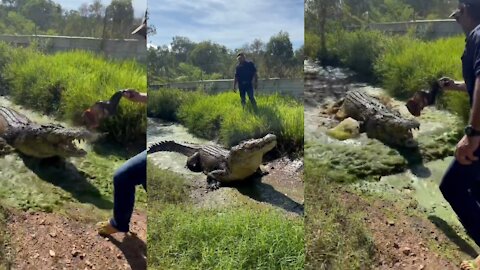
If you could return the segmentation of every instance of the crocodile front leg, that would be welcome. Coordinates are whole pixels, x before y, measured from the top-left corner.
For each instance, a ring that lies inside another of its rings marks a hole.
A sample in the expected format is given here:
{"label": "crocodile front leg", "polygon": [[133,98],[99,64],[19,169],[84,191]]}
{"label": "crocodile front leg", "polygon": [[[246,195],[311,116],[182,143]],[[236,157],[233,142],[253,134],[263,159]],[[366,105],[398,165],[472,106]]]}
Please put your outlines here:
{"label": "crocodile front leg", "polygon": [[15,150],[12,146],[8,144],[6,140],[0,137],[0,156],[4,156],[10,154]]}
{"label": "crocodile front leg", "polygon": [[207,174],[207,188],[213,190],[215,190],[221,187],[222,186],[222,182],[218,180],[221,179],[225,179],[225,178],[229,173],[228,171],[223,169],[224,170],[216,170],[212,171]]}

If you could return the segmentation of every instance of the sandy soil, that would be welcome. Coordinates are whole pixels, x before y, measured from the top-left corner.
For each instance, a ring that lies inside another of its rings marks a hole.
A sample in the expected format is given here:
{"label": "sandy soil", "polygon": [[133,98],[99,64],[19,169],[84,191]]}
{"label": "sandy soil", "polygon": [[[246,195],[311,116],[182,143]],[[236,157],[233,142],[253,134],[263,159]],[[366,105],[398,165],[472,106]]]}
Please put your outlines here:
{"label": "sandy soil", "polygon": [[132,219],[131,230],[130,234],[118,233],[106,238],[100,236],[96,233],[95,224],[87,224],[83,221],[65,217],[59,214],[53,213],[34,212],[30,213],[17,211],[13,211],[8,220],[8,229],[13,258],[13,269],[31,270],[52,269],[95,269],[99,270],[116,269],[124,269],[141,270],[146,269],[146,213],[135,212]]}

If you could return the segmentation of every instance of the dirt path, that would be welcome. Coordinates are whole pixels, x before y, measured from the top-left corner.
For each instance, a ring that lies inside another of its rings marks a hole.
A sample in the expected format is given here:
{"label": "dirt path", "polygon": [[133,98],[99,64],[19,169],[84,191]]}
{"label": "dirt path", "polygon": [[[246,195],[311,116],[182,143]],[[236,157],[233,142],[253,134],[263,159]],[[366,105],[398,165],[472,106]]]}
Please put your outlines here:
{"label": "dirt path", "polygon": [[139,270],[146,269],[146,213],[135,212],[132,219],[132,226],[131,231],[136,234],[127,234],[119,233],[107,238],[100,237],[96,232],[94,223],[87,223],[83,221],[65,217],[59,214],[52,213],[34,212],[30,213],[17,211],[13,211],[8,220],[9,237],[14,259],[13,269],[37,270],[44,269],[95,269],[99,270],[116,269],[126,269]]}
{"label": "dirt path", "polygon": [[[375,269],[392,269],[417,270],[458,269],[458,266],[462,260],[470,258],[473,254],[466,253],[474,253],[474,249],[466,249],[460,250],[459,246],[452,243],[448,236],[427,219],[414,215],[409,215],[392,202],[378,199],[370,200],[365,199],[353,193],[345,192],[341,199],[345,204],[347,208],[353,212],[361,212],[366,213],[365,222],[373,237],[376,249],[376,261],[378,264]],[[452,258],[444,258],[438,254],[441,249],[449,250],[449,254]]]}

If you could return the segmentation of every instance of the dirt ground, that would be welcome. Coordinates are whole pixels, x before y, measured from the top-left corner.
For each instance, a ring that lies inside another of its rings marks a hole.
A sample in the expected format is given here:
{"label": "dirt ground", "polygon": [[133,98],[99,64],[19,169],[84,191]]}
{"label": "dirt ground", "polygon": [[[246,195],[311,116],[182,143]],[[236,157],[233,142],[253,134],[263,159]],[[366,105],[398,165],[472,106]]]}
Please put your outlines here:
{"label": "dirt ground", "polygon": [[[425,218],[408,214],[392,202],[379,199],[369,200],[349,192],[344,192],[341,199],[351,212],[363,212],[367,214],[364,220],[367,227],[372,235],[376,250],[376,256],[375,261],[378,263],[374,269],[430,270],[449,269],[458,269],[462,260],[470,259],[476,254],[474,249],[466,243],[452,243],[452,240],[441,230],[430,221]],[[445,258],[439,254],[438,250],[445,250],[449,250],[449,258]]]}
{"label": "dirt ground", "polygon": [[106,238],[99,236],[96,232],[94,223],[87,224],[83,221],[70,218],[54,213],[33,212],[29,213],[14,210],[10,215],[8,221],[9,240],[13,259],[13,269],[31,270],[52,269],[95,269],[99,270],[116,269],[124,269],[141,270],[146,269],[146,237],[147,219],[145,213],[134,212],[130,229],[133,234],[118,233]]}

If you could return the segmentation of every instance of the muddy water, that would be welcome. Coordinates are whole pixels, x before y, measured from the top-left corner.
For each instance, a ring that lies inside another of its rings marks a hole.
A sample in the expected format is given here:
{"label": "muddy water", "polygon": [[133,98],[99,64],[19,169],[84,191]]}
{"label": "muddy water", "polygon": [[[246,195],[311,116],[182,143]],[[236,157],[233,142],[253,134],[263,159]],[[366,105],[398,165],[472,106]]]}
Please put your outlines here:
{"label": "muddy water", "polygon": [[[149,160],[161,168],[168,169],[181,174],[190,180],[190,184],[192,188],[191,197],[196,206],[204,208],[219,208],[236,205],[236,206],[248,204],[254,207],[272,207],[285,210],[287,213],[297,215],[303,213],[303,182],[300,180],[302,172],[302,162],[298,160],[292,161],[285,159],[276,160],[262,165],[262,169],[270,174],[260,178],[252,179],[243,184],[237,185],[230,187],[223,187],[214,191],[207,190],[206,185],[206,176],[201,173],[194,173],[185,168],[186,157],[178,153],[162,152],[158,152],[153,154],[149,155]],[[156,142],[168,140],[202,144],[213,144],[214,142],[198,138],[189,133],[185,127],[176,123],[170,123],[157,119],[151,119],[148,119],[148,129],[147,133],[149,145]]]}
{"label": "muddy water", "polygon": [[[330,68],[323,69],[310,62],[306,64],[306,69],[310,72],[306,77],[305,94],[305,121],[305,135],[307,143],[315,145],[325,144],[357,147],[359,152],[363,150],[361,146],[373,142],[363,134],[358,138],[341,141],[328,137],[324,132],[329,128],[337,124],[330,116],[322,114],[323,108],[342,97],[348,90],[359,89],[375,96],[388,96],[383,89],[364,84],[355,82],[352,74],[347,71]],[[368,183],[360,180],[354,187],[371,192],[377,192],[390,198],[413,198],[421,209],[430,217],[437,217],[454,226],[460,226],[458,220],[439,190],[438,186],[445,171],[452,158],[452,156],[443,160],[437,160],[418,166],[410,167],[405,173],[381,177],[381,181]],[[457,117],[449,113],[428,106],[417,119],[420,123],[420,129],[413,132],[414,137],[421,143],[429,140],[432,136],[439,135],[452,130],[460,122]],[[403,102],[392,98],[389,103],[405,117],[412,117],[408,112]],[[321,157],[321,153],[306,153],[307,155]],[[382,145],[379,147],[387,147]]]}

